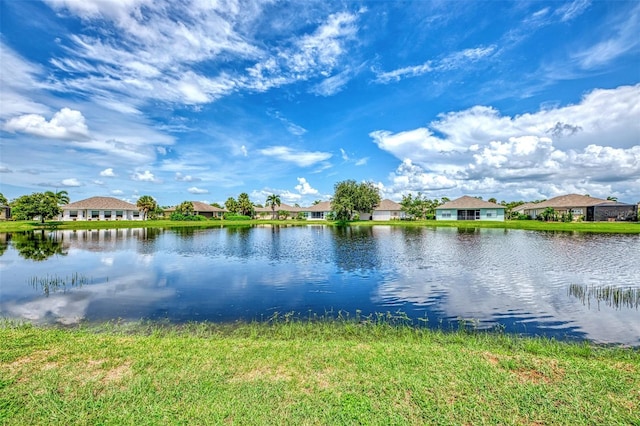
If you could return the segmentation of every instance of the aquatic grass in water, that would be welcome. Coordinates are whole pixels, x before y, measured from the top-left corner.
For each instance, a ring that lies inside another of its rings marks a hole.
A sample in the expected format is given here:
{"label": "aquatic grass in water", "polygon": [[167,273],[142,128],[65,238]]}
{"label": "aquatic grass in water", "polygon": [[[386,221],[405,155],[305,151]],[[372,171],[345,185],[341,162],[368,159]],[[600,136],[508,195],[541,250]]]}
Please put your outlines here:
{"label": "aquatic grass in water", "polygon": [[637,309],[640,305],[640,289],[636,288],[627,288],[612,286],[591,286],[575,284],[569,285],[569,295],[573,296],[582,301],[582,303],[591,306],[591,298],[595,299],[598,309],[600,308],[600,302],[604,302],[606,306],[612,307],[616,309],[627,308],[633,308]]}
{"label": "aquatic grass in water", "polygon": [[75,273],[70,276],[62,277],[55,274],[51,275],[48,274],[43,277],[34,276],[29,279],[29,283],[34,289],[42,291],[47,297],[51,293],[61,292],[66,292],[67,287],[81,287],[87,284],[91,284],[93,280],[85,276],[78,273]]}

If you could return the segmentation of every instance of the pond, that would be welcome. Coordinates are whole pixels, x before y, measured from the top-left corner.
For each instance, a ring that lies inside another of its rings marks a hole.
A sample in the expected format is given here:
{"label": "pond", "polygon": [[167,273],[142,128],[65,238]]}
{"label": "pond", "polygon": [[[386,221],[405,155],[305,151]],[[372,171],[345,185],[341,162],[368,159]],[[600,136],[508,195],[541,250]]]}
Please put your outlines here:
{"label": "pond", "polygon": [[292,227],[263,225],[242,227],[162,229],[157,228],[29,232],[0,234],[0,317],[43,323],[69,324],[113,320],[160,320],[173,323],[193,321],[223,322],[264,320],[288,313],[301,318],[320,316],[374,316],[382,314],[407,315],[415,324],[448,329],[464,324],[479,329],[496,329],[528,335],[542,335],[563,339],[640,346],[640,236],[541,232],[515,230],[377,226],[369,227],[339,227],[315,225]]}

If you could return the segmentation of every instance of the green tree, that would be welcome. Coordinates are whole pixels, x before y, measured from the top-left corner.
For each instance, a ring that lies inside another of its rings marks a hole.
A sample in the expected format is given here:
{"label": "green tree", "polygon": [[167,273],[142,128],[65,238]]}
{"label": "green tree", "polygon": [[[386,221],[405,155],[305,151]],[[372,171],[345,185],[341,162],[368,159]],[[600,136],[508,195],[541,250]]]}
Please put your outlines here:
{"label": "green tree", "polygon": [[359,184],[352,180],[347,180],[336,183],[334,187],[334,195],[331,202],[332,211],[336,213],[336,219],[342,221],[351,220],[357,212],[371,213],[376,206],[380,203],[379,189],[371,182],[363,182]]}
{"label": "green tree", "polygon": [[58,205],[64,205],[69,204],[70,200],[69,196],[67,191],[63,190],[56,192],[50,191],[46,191],[45,194],[46,195],[55,199]]}
{"label": "green tree", "polygon": [[190,201],[184,201],[176,207],[176,213],[187,216],[188,215],[193,215],[194,213],[194,206],[192,202]]}
{"label": "green tree", "polygon": [[435,216],[435,209],[440,203],[438,199],[431,200],[425,197],[419,192],[415,197],[411,194],[405,195],[400,203],[403,211],[412,217],[418,219],[433,219]]}
{"label": "green tree", "polygon": [[608,195],[607,200],[614,202],[617,202],[618,200],[618,198],[614,196],[609,196]]}
{"label": "green tree", "polygon": [[272,194],[267,197],[265,204],[266,206],[270,206],[272,211],[272,219],[275,219],[276,205],[278,208],[281,204],[281,201],[280,196],[275,194]]}
{"label": "green tree", "polygon": [[219,203],[215,202],[214,202],[210,204],[212,206],[220,209],[224,209],[223,208]]}
{"label": "green tree", "polygon": [[247,193],[241,193],[238,197],[238,213],[245,216],[254,217],[254,207],[252,202],[251,202]]}
{"label": "green tree", "polygon": [[150,211],[154,211],[158,208],[158,204],[154,198],[148,195],[144,195],[137,199],[136,205],[140,210],[143,214],[143,219],[146,220],[148,215]]}
{"label": "green tree", "polygon": [[9,204],[8,201],[5,196],[1,193],[0,194],[0,206],[7,206]]}
{"label": "green tree", "polygon": [[497,204],[497,199],[493,197],[491,199],[490,197],[487,201],[491,203]]}
{"label": "green tree", "polygon": [[238,207],[239,209],[238,203],[233,197],[229,197],[225,202],[224,204],[226,208],[227,211],[234,214],[238,212]]}
{"label": "green tree", "polygon": [[30,220],[38,216],[43,224],[45,220],[53,219],[61,213],[61,209],[58,205],[56,198],[45,193],[34,193],[30,195],[24,195],[15,200],[11,203],[12,215],[16,220]]}

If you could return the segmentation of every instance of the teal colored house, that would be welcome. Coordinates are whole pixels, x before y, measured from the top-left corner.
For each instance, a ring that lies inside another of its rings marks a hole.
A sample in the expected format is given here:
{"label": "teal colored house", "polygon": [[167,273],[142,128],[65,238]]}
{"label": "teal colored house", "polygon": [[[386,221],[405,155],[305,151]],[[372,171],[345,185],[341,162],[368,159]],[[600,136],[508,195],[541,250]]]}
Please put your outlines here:
{"label": "teal colored house", "polygon": [[436,220],[473,220],[496,221],[505,221],[505,208],[504,206],[482,200],[478,198],[468,196],[464,196],[436,207]]}

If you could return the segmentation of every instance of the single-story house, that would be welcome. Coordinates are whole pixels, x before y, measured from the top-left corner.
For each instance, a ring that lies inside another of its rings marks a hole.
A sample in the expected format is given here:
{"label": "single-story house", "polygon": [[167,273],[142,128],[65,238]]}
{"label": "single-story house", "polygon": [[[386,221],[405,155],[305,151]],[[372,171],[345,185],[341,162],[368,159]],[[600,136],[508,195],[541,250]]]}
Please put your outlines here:
{"label": "single-story house", "polygon": [[469,196],[464,196],[448,202],[436,207],[436,220],[474,220],[497,221],[505,221],[505,206],[500,205]]}
{"label": "single-story house", "polygon": [[307,220],[326,220],[330,213],[332,212],[331,203],[330,201],[323,201],[311,206],[300,210],[307,213]]}
{"label": "single-story house", "polygon": [[113,197],[93,197],[71,203],[62,206],[62,211],[61,220],[65,221],[100,220],[143,220],[143,216],[136,205],[124,201]]}
{"label": "single-story house", "polygon": [[517,207],[512,211],[528,215],[534,219],[548,208],[551,208],[559,215],[571,213],[575,221],[581,219],[587,221],[633,221],[637,220],[638,205],[621,203],[613,201],[587,196],[589,195],[569,194],[552,198],[539,203],[528,203]]}
{"label": "single-story house", "polygon": [[388,199],[383,199],[378,206],[376,206],[371,214],[361,214],[360,217],[361,220],[367,220],[367,215],[370,220],[379,221],[399,220],[405,218],[405,213],[402,209],[402,206],[400,204]]}
{"label": "single-story house", "polygon": [[[281,203],[278,207],[278,205],[275,206],[275,212],[277,217],[279,211],[284,211],[288,212],[287,218],[293,218],[297,217],[298,213],[304,210],[300,207],[292,206],[285,203]],[[257,207],[254,209],[256,217],[259,219],[271,219],[273,215],[273,211],[271,206],[267,206],[265,207]]]}
{"label": "single-story house", "polygon": [[[212,206],[203,202],[195,201],[190,201],[193,205],[194,209],[194,214],[203,216],[207,218],[223,218],[224,214],[227,210]],[[171,215],[171,213],[175,212],[176,208],[175,206],[164,209],[164,215],[167,217]]]}

